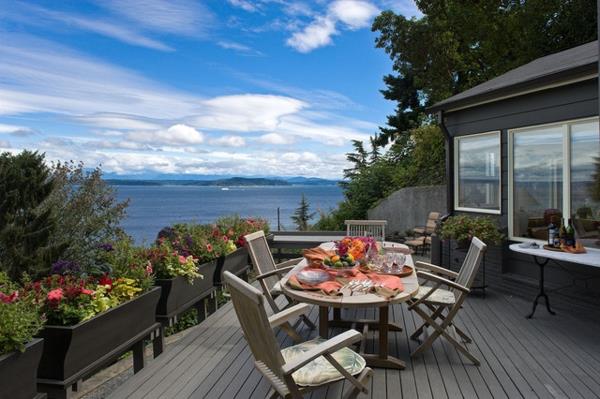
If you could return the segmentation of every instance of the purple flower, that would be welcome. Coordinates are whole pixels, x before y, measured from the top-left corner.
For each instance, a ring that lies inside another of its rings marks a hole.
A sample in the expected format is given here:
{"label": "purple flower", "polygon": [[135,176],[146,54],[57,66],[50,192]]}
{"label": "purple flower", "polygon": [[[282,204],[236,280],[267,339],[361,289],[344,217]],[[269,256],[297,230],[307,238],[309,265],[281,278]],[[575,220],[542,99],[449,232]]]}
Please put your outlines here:
{"label": "purple flower", "polygon": [[77,262],[66,260],[60,259],[52,264],[51,269],[52,274],[67,275],[73,275],[77,274],[82,270]]}
{"label": "purple flower", "polygon": [[114,250],[113,245],[109,243],[103,243],[105,244],[98,245],[98,248],[103,250],[107,252],[110,252]]}

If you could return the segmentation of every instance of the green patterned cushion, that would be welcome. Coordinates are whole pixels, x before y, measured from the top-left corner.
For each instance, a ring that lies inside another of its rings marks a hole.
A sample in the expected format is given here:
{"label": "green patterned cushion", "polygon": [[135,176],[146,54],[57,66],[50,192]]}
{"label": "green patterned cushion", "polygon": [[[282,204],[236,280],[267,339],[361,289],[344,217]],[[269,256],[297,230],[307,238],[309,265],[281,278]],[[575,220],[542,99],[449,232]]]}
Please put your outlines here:
{"label": "green patterned cushion", "polygon": [[[322,355],[292,374],[293,378],[298,385],[305,386],[316,386],[345,378]],[[363,371],[366,365],[365,359],[355,352],[348,348],[344,348],[339,350],[332,355],[350,374],[355,375]],[[326,341],[320,338],[317,338],[297,345],[282,349],[281,353],[286,363],[305,352]]]}

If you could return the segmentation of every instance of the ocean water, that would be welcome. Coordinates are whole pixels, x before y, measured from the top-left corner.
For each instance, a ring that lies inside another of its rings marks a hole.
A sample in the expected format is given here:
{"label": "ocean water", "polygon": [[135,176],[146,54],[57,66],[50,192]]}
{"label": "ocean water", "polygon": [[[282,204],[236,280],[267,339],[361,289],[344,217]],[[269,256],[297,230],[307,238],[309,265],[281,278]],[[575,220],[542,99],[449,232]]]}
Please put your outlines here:
{"label": "ocean water", "polygon": [[294,226],[290,218],[299,204],[302,193],[306,196],[312,211],[322,210],[327,211],[335,207],[343,198],[341,189],[337,186],[275,186],[253,187],[229,187],[228,191],[218,187],[180,186],[115,186],[119,201],[129,198],[130,202],[126,217],[121,224],[124,230],[135,239],[136,243],[140,244],[152,242],[161,228],[175,223],[190,222],[209,223],[222,216],[236,213],[243,217],[261,217],[268,220],[272,229],[277,229],[277,210],[279,206],[282,229],[293,230]]}

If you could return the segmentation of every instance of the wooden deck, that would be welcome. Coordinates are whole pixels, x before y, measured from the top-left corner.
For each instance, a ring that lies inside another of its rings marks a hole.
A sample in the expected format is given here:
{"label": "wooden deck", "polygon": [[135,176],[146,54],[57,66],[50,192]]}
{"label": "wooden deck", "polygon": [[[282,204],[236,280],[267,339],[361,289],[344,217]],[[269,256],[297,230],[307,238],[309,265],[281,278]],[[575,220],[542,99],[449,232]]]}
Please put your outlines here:
{"label": "wooden deck", "polygon": [[[405,306],[397,305],[390,312],[390,317],[405,327],[403,332],[390,334],[390,350],[392,354],[408,362],[408,368],[404,371],[375,369],[369,398],[600,398],[600,325],[573,317],[567,311],[558,309],[558,316],[550,316],[541,306],[533,320],[524,319],[532,304],[526,301],[489,290],[486,298],[474,295],[469,298],[459,317],[460,324],[475,340],[470,346],[483,363],[479,368],[469,364],[449,345],[442,340],[437,340],[433,350],[420,357],[411,360],[408,353],[418,345],[407,337],[419,321]],[[269,389],[268,385],[253,368],[253,360],[244,340],[231,304],[227,304],[194,329],[182,340],[115,391],[110,398],[265,398]],[[341,398],[344,387],[342,382],[325,389],[313,392],[311,398]],[[374,317],[374,310],[367,310],[357,314],[347,314],[352,317]],[[280,331],[278,335],[283,345],[291,345],[290,341]],[[378,341],[371,336],[368,349],[373,350]],[[317,308],[311,312],[311,319],[317,319]],[[308,336],[312,333],[304,328],[303,335]]]}

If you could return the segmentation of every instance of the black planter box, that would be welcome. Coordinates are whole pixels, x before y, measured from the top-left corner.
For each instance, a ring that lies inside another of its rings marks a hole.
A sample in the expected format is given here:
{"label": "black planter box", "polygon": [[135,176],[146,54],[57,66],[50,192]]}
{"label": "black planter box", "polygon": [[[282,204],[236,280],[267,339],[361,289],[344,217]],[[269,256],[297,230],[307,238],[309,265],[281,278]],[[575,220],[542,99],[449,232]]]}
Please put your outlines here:
{"label": "black planter box", "polygon": [[156,308],[156,315],[160,318],[168,318],[174,316],[183,312],[202,299],[208,296],[214,291],[213,282],[215,270],[217,266],[217,259],[199,266],[199,271],[204,277],[195,279],[191,285],[186,278],[180,276],[170,279],[157,279],[154,284],[162,288],[160,299]]}
{"label": "black planter box", "polygon": [[42,354],[44,345],[42,339],[35,339],[27,344],[24,352],[13,352],[0,356],[0,398],[21,399],[29,399],[42,397],[42,395],[37,393],[37,383],[36,376],[38,367]]}
{"label": "black planter box", "polygon": [[217,265],[214,276],[214,285],[218,287],[222,286],[222,276],[224,271],[228,271],[238,276],[246,274],[249,268],[248,250],[243,246],[227,256],[223,256],[218,259]]}
{"label": "black planter box", "polygon": [[64,381],[70,380],[74,376],[81,376],[82,371],[89,370],[97,365],[116,348],[125,344],[134,337],[155,324],[155,314],[156,306],[160,297],[160,287],[154,287],[149,291],[133,299],[74,326],[46,326],[38,335],[44,339],[44,350],[38,370],[38,379]]}

